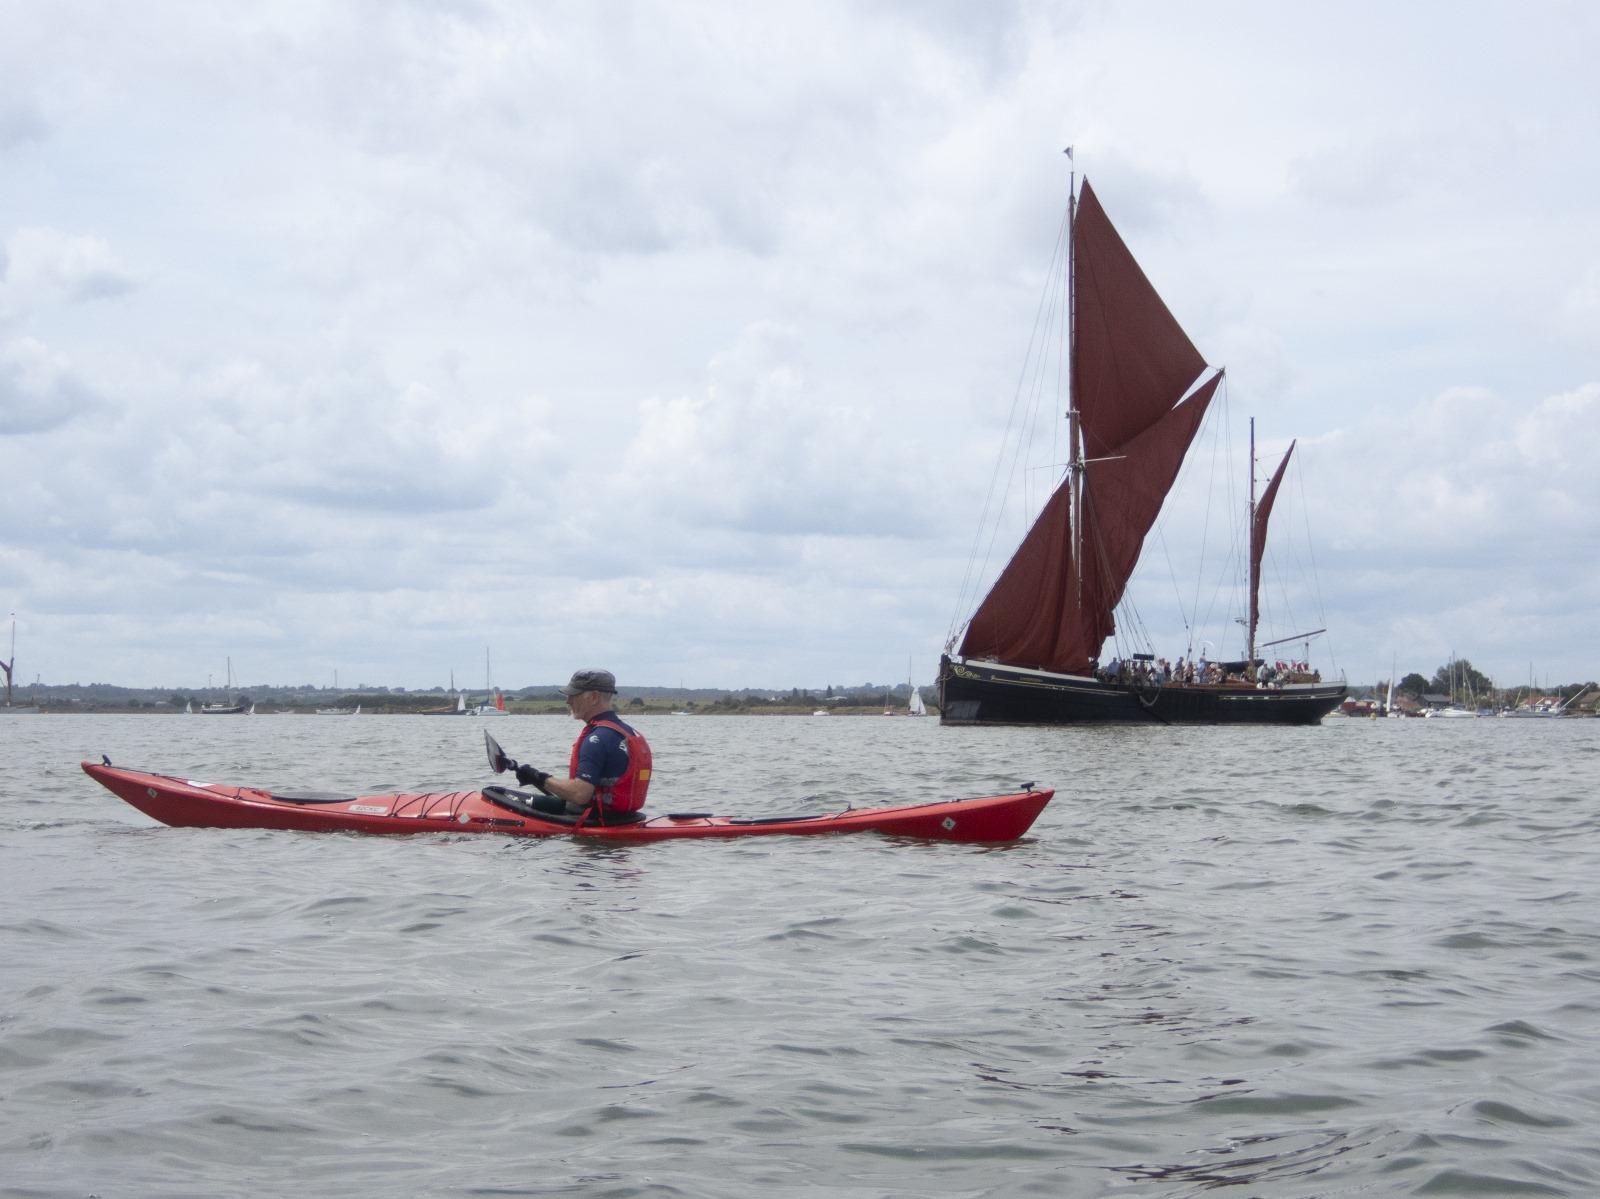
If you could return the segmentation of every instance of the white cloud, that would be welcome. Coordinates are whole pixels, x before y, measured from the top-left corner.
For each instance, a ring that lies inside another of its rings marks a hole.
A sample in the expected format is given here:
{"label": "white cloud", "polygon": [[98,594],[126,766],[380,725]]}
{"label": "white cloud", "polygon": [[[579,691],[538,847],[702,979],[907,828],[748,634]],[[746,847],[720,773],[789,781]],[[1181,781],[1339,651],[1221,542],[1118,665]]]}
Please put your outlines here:
{"label": "white cloud", "polygon": [[36,434],[62,427],[101,408],[101,401],[75,373],[65,355],[53,352],[34,338],[20,337],[0,341],[0,435]]}
{"label": "white cloud", "polygon": [[99,237],[65,233],[50,228],[30,227],[17,230],[7,238],[0,256],[0,317],[8,311],[17,314],[50,303],[101,299],[122,294],[133,287],[131,276],[120,266],[106,241]]}
{"label": "white cloud", "polygon": [[48,125],[36,106],[28,101],[9,100],[0,96],[0,153],[19,148],[26,144],[42,140],[48,134]]}

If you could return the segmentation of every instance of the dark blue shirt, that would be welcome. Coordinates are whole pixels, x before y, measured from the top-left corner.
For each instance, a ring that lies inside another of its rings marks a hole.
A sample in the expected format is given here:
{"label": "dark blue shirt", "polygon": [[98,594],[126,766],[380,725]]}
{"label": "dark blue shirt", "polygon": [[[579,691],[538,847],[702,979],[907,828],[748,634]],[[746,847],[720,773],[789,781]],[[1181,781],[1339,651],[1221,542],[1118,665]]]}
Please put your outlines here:
{"label": "dark blue shirt", "polygon": [[615,785],[627,771],[629,759],[624,735],[611,728],[592,727],[595,721],[611,721],[633,734],[637,731],[620,721],[614,710],[607,710],[593,718],[590,724],[580,736],[577,765],[572,777],[588,782],[598,790],[604,791]]}

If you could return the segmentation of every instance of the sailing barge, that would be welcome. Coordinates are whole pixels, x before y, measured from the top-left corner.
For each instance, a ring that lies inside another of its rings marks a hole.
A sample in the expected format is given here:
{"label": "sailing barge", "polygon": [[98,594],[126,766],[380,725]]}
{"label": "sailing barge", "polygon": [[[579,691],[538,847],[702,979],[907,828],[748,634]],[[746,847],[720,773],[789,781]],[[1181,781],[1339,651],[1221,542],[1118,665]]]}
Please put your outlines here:
{"label": "sailing barge", "polygon": [[[1064,476],[981,604],[947,644],[938,673],[942,724],[1063,724],[1095,722],[1314,724],[1346,697],[1344,682],[1326,682],[1304,662],[1268,663],[1256,642],[1260,573],[1267,523],[1293,444],[1257,500],[1252,426],[1247,637],[1242,659],[1215,663],[1192,681],[1165,668],[1149,653],[1128,654],[1115,671],[1101,670],[1100,654],[1117,629],[1115,615],[1145,542],[1224,375],[1211,369],[1148,281],[1086,181],[1069,203],[1065,254],[1070,308],[1066,319],[1070,377],[1067,418],[1069,459]],[[1323,629],[1269,643],[1304,642]]]}

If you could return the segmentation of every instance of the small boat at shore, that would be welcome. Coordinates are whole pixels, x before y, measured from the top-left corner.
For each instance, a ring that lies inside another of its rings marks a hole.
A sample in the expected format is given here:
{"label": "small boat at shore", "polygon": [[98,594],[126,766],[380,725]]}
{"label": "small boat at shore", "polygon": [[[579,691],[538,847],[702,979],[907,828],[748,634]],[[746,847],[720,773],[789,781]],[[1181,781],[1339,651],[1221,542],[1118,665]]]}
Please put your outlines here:
{"label": "small boat at shore", "polygon": [[489,833],[528,837],[562,836],[616,842],[864,832],[954,842],[1005,842],[1022,837],[1055,793],[1029,786],[1009,794],[814,814],[741,818],[695,812],[631,817],[628,822],[602,825],[540,813],[529,806],[532,793],[496,786],[440,793],[363,795],[323,792],[291,792],[204,782],[115,767],[106,762],[82,762],[83,771],[139,811],[168,826],[382,834]]}
{"label": "small boat at shore", "polygon": [[[214,715],[254,715],[254,703],[247,696],[238,696],[232,702],[214,703],[206,703],[197,709],[193,707],[192,702],[185,702],[185,714]],[[225,694],[232,694],[231,655],[227,660]]]}
{"label": "small boat at shore", "polygon": [[185,705],[185,714],[216,715],[235,715],[240,714],[247,715],[254,714],[254,704],[250,703],[247,707],[244,703],[232,704],[206,704],[197,709],[193,708],[192,702]]}
{"label": "small boat at shore", "polygon": [[4,703],[0,710],[0,715],[38,714],[40,710],[35,704],[19,705],[13,704],[13,676],[15,660],[16,618],[13,612],[11,620],[11,658],[0,662],[0,670],[4,675]]}

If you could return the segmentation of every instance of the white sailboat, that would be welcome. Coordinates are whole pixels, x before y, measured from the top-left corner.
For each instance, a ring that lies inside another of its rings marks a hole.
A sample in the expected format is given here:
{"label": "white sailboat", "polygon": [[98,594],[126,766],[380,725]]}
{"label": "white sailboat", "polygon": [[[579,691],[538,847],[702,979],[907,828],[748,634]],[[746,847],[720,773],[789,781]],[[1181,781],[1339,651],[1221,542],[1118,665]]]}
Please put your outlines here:
{"label": "white sailboat", "polygon": [[[359,701],[353,709],[349,709],[337,707],[325,708],[319,708],[314,711],[316,715],[352,715],[359,714],[361,709]],[[333,673],[333,689],[337,692],[339,688],[338,672],[336,668]]]}
{"label": "white sailboat", "polygon": [[455,685],[452,669],[450,679],[450,690],[456,693],[456,702],[454,707],[424,710],[423,715],[468,715],[473,714],[475,710],[467,708],[464,692],[457,690]]}
{"label": "white sailboat", "polygon": [[1426,717],[1448,719],[1478,718],[1475,702],[1471,700],[1469,687],[1469,703],[1463,704],[1457,696],[1456,671],[1456,664],[1452,656],[1449,666],[1451,701],[1449,705],[1443,708],[1431,709],[1425,713]]}
{"label": "white sailboat", "polygon": [[492,683],[492,671],[490,665],[490,652],[486,646],[485,655],[486,687],[486,697],[483,703],[472,709],[472,714],[482,716],[502,716],[507,714],[504,696]]}
{"label": "white sailboat", "polygon": [[908,715],[918,717],[927,715],[927,709],[919,690],[912,682],[908,707]]}
{"label": "white sailboat", "polygon": [[1392,658],[1390,678],[1388,684],[1385,706],[1385,714],[1387,718],[1396,719],[1402,719],[1405,714],[1397,710],[1394,705],[1394,682],[1396,659]]}

